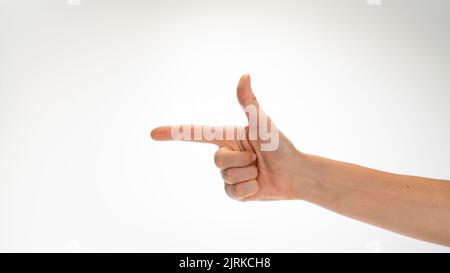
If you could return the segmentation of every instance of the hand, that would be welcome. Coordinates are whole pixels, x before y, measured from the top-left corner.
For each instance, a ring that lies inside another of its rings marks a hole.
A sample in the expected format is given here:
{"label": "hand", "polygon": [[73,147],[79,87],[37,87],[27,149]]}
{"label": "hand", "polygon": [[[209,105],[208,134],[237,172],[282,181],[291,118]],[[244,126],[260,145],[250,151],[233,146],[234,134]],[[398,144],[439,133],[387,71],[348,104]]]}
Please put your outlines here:
{"label": "hand", "polygon": [[[275,125],[265,114],[260,107],[252,91],[249,75],[242,75],[237,87],[237,98],[242,108],[251,110],[246,112],[249,126],[231,128],[233,139],[225,137],[224,133],[230,127],[212,127],[193,125],[183,125],[181,131],[178,131],[181,126],[167,126],[156,128],[151,132],[151,136],[154,140],[181,140],[215,144],[220,147],[214,155],[215,164],[219,169],[225,183],[225,191],[231,198],[242,201],[247,200],[270,200],[297,199],[299,195],[299,176],[296,171],[299,167],[301,155],[287,138],[277,129]],[[198,137],[200,131],[224,136],[218,138]],[[275,144],[268,145],[266,132],[273,136]],[[255,120],[252,115],[252,108],[258,114]],[[176,135],[183,135],[183,138],[179,139]],[[193,132],[197,131],[197,135]]]}

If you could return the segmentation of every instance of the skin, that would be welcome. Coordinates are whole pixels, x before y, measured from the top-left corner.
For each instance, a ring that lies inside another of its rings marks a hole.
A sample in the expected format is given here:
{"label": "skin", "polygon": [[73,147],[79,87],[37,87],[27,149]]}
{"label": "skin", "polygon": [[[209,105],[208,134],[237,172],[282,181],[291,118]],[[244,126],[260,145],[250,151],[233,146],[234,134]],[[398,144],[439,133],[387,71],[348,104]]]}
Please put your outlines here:
{"label": "skin", "polygon": [[[263,142],[259,137],[255,140],[249,140],[247,129],[242,140],[201,140],[197,142],[216,144],[219,148],[214,156],[214,160],[223,178],[225,190],[229,197],[241,201],[268,200],[304,200],[349,217],[395,232],[418,239],[450,246],[450,181],[411,176],[389,173],[352,164],[333,160],[300,152],[294,146],[281,132],[278,149],[271,151],[261,151],[260,146]],[[256,106],[259,112],[263,113],[252,91],[249,75],[243,75],[238,83],[237,90],[238,102],[244,107],[250,105]],[[153,129],[151,133],[152,139],[161,141],[172,140],[171,125]],[[268,127],[274,129],[275,125],[269,118]]]}

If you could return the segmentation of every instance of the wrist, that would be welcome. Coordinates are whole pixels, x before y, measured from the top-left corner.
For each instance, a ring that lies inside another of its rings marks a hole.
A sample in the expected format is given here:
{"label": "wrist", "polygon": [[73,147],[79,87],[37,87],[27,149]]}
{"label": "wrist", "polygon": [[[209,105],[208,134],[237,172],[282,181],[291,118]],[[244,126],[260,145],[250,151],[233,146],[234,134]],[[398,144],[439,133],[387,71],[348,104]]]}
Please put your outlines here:
{"label": "wrist", "polygon": [[310,201],[318,194],[320,181],[319,173],[317,170],[317,166],[319,163],[320,158],[307,154],[297,151],[296,154],[296,165],[292,188],[291,199],[297,200]]}

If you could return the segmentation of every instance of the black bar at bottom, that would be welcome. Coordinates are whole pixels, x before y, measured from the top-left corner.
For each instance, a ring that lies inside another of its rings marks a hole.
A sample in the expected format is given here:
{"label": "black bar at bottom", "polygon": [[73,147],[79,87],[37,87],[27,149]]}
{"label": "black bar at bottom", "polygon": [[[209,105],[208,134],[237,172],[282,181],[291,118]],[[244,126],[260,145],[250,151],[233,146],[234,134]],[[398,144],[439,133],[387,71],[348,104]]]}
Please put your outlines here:
{"label": "black bar at bottom", "polygon": [[4,268],[9,264],[19,271],[27,267],[37,270],[56,271],[66,270],[82,272],[103,272],[110,269],[116,272],[304,272],[320,270],[324,268],[331,268],[335,271],[340,270],[350,271],[355,269],[385,272],[388,264],[391,269],[394,264],[400,265],[403,270],[414,267],[416,269],[420,266],[447,266],[450,257],[446,254],[343,254],[281,253],[140,253],[136,254],[132,253],[121,254],[117,253],[82,253],[78,254],[72,253],[60,253],[56,254],[48,253],[37,253],[34,254],[0,254],[0,260]]}

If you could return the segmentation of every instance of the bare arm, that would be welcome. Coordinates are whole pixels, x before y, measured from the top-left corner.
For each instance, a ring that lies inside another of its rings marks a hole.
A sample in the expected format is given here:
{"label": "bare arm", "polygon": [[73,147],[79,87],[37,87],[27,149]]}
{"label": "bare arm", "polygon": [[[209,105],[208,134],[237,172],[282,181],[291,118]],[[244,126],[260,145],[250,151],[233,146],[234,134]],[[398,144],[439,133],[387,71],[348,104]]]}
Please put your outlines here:
{"label": "bare arm", "polygon": [[295,191],[296,198],[308,201],[346,216],[402,234],[419,239],[450,246],[450,181],[395,174],[380,171],[311,155],[299,154],[299,165],[298,186]]}

